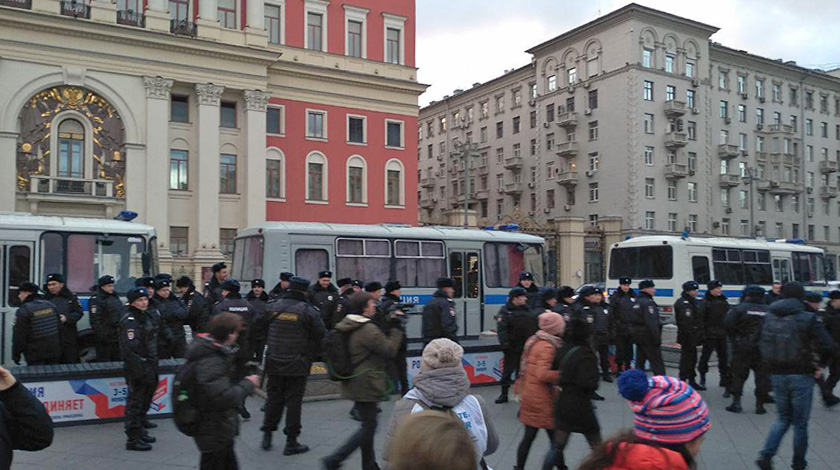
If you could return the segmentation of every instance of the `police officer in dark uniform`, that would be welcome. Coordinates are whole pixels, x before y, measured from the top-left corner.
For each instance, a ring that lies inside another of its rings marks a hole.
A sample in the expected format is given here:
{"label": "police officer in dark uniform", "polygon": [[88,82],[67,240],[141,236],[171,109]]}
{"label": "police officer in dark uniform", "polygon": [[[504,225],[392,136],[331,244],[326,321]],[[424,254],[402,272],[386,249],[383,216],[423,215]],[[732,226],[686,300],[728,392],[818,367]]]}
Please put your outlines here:
{"label": "police officer in dark uniform", "polygon": [[312,361],[320,355],[320,345],[326,331],[319,312],[306,301],[309,282],[305,279],[298,277],[292,277],[287,291],[283,298],[269,303],[266,309],[269,319],[267,326],[267,338],[268,350],[265,369],[268,380],[267,397],[264,421],[261,429],[264,434],[262,444],[263,450],[269,450],[272,445],[272,433],[276,431],[285,409],[287,414],[284,432],[287,438],[284,455],[293,455],[307,452],[309,447],[298,442],[298,438],[301,432],[301,413],[302,401]]}
{"label": "police officer in dark uniform", "polygon": [[593,286],[584,286],[580,291],[577,301],[573,308],[572,317],[581,319],[589,324],[591,333],[590,342],[593,349],[599,356],[602,380],[609,383],[613,381],[610,373],[609,346],[614,327],[608,306],[604,305],[601,291]]}
{"label": "police officer in dark uniform", "polygon": [[666,373],[661,351],[661,332],[662,328],[659,313],[659,307],[654,300],[655,290],[655,283],[648,279],[639,282],[639,293],[633,309],[631,332],[632,337],[637,349],[636,369],[644,370],[646,361],[650,362],[651,369],[654,375],[662,375]]}
{"label": "police officer in dark uniform", "polygon": [[722,294],[722,283],[717,280],[712,280],[707,285],[708,290],[703,301],[700,305],[703,327],[703,346],[698,369],[701,378],[700,384],[706,387],[706,375],[709,369],[708,363],[712,353],[717,351],[718,365],[720,376],[720,387],[725,387],[724,397],[729,398],[728,386],[730,382],[729,371],[729,362],[727,338],[724,322],[727,313],[730,307],[726,297]]}
{"label": "police officer in dark uniform", "polygon": [[526,290],[528,298],[528,305],[530,309],[539,308],[542,303],[542,300],[539,292],[539,288],[535,283],[534,277],[532,273],[527,271],[524,271],[519,274],[519,283],[514,287],[520,287]]}
{"label": "police officer in dark uniform", "polygon": [[424,347],[430,342],[435,339],[442,338],[447,338],[453,341],[457,342],[457,336],[458,328],[456,316],[456,308],[452,298],[455,292],[455,281],[450,278],[438,278],[436,282],[437,289],[433,295],[433,299],[424,306],[422,314],[422,332]]}
{"label": "police officer in dark uniform", "polygon": [[[227,279],[219,285],[223,300],[216,304],[214,308],[214,314],[225,312],[230,312],[241,316],[243,329],[241,330],[237,340],[238,349],[234,361],[234,371],[231,379],[236,382],[241,380],[248,375],[248,363],[254,354],[251,348],[251,333],[253,329],[254,311],[249,302],[241,297],[240,291],[241,287],[239,281],[232,279]],[[245,420],[250,419],[250,414],[244,405],[239,415]]]}
{"label": "police officer in dark uniform", "polygon": [[286,292],[288,288],[290,280],[294,275],[293,273],[284,271],[280,273],[279,278],[279,282],[274,286],[269,294],[270,300],[276,300],[282,297]]}
{"label": "police officer in dark uniform", "polygon": [[58,364],[62,356],[61,325],[58,312],[54,304],[37,296],[39,289],[35,283],[25,282],[18,287],[17,299],[22,303],[15,313],[15,321],[12,340],[12,357],[15,364],[20,364],[22,354],[25,358],[27,365],[35,365]]}
{"label": "police officer in dark uniform", "polygon": [[331,283],[332,272],[328,271],[323,271],[318,274],[318,281],[310,287],[308,295],[309,302],[317,309],[319,310],[322,320],[325,325],[333,325],[332,318],[339,295],[338,289]]}
{"label": "police officer in dark uniform", "polygon": [[137,287],[127,293],[128,310],[120,323],[120,347],[123,359],[128,391],[125,412],[125,432],[127,436],[126,450],[147,451],[152,449],[151,443],[156,442],[144,429],[144,422],[158,384],[158,365],[157,350],[158,325],[150,315],[148,309],[150,293],[145,287]]}
{"label": "police officer in dark uniform", "polygon": [[752,369],[755,382],[756,414],[765,414],[764,402],[771,388],[770,379],[763,368],[758,343],[761,329],[765,317],[769,309],[765,302],[765,290],[759,286],[752,285],[745,288],[740,303],[728,311],[725,321],[725,326],[732,342],[732,354],[731,381],[729,388],[733,401],[725,410],[739,414],[742,410],[741,399],[744,383]]}
{"label": "police officer in dark uniform", "polygon": [[83,317],[83,310],[77,296],[66,287],[64,275],[55,273],[47,276],[45,285],[46,285],[44,298],[54,304],[59,315],[61,323],[62,354],[61,363],[78,363],[80,359],[77,324]]}
{"label": "police officer in dark uniform", "polygon": [[770,292],[768,291],[765,298],[765,302],[768,306],[774,302],[781,299],[781,293],[782,283],[779,281],[773,281]]}
{"label": "police officer in dark uniform", "polygon": [[353,280],[350,278],[342,278],[337,281],[339,292],[339,296],[336,303],[332,318],[330,320],[329,324],[324,324],[329,331],[331,329],[346,316],[349,311],[350,303],[350,298],[356,291],[353,286]]}
{"label": "police officer in dark uniform", "polygon": [[[406,361],[407,349],[407,342],[404,336],[399,350],[392,362],[391,372],[395,385],[399,385],[399,393],[402,395],[406,394],[410,388],[407,373],[407,365]],[[397,281],[392,280],[386,283],[384,287],[385,293],[381,301],[383,310],[388,314],[392,313],[398,316],[403,316],[407,313],[395,307],[401,302],[400,296],[401,294],[401,284]],[[405,337],[405,322],[400,322],[399,327]],[[396,323],[390,322],[391,326]]]}
{"label": "police officer in dark uniform", "polygon": [[529,304],[528,292],[522,287],[516,286],[509,292],[506,304],[500,309],[497,330],[499,342],[504,355],[503,364],[503,374],[500,382],[501,392],[495,403],[500,404],[508,402],[508,392],[513,374],[518,373],[522,354],[524,350],[525,343],[538,329],[538,321],[534,311]]}
{"label": "police officer in dark uniform", "polygon": [[187,344],[184,326],[189,317],[189,312],[185,304],[175,295],[171,291],[171,280],[163,276],[156,281],[156,287],[153,299],[157,309],[161,316],[161,331],[159,335],[158,359],[183,358],[185,354]]}
{"label": "police officer in dark uniform", "polygon": [[558,296],[559,302],[552,310],[557,313],[561,314],[567,322],[567,326],[572,317],[575,291],[569,286],[562,286],[558,291]]}
{"label": "police officer in dark uniform", "polygon": [[96,336],[97,361],[101,362],[120,361],[119,331],[120,323],[126,311],[126,306],[115,291],[114,287],[115,281],[114,276],[104,275],[98,279],[96,293],[90,298],[90,324]]}
{"label": "police officer in dark uniform", "polygon": [[199,333],[204,331],[208,324],[211,316],[211,307],[205,297],[197,292],[194,284],[191,278],[187,276],[182,276],[176,282],[176,288],[181,296],[180,299],[185,306],[188,312],[187,323],[190,327],[193,338]]}
{"label": "police officer in dark uniform", "polygon": [[211,266],[212,275],[211,279],[205,286],[204,294],[212,309],[218,303],[222,301],[223,297],[221,293],[221,284],[230,277],[228,268],[224,262],[218,262]]}
{"label": "police officer in dark uniform", "polygon": [[[826,329],[836,346],[840,346],[840,290],[832,290],[829,294],[829,301],[827,306],[821,314]],[[823,375],[819,382],[824,403],[828,407],[833,407],[840,403],[840,399],[833,394],[833,390],[840,379],[840,356],[835,356],[828,360],[828,370],[829,374],[827,378]]]}
{"label": "police officer in dark uniform", "polygon": [[702,342],[703,328],[702,317],[699,310],[699,303],[697,299],[699,284],[694,281],[688,281],[682,284],[682,295],[677,300],[674,305],[675,318],[678,329],[678,342],[681,346],[679,376],[680,380],[686,381],[695,389],[701,391],[706,390],[705,386],[696,383],[697,348]]}
{"label": "police officer in dark uniform", "polygon": [[615,360],[619,375],[625,370],[631,369],[633,356],[633,345],[632,338],[630,334],[630,326],[633,309],[636,299],[636,293],[631,287],[631,279],[625,277],[619,279],[619,288],[610,296],[609,303],[614,318],[616,351]]}
{"label": "police officer in dark uniform", "polygon": [[265,281],[262,279],[255,279],[251,281],[251,289],[246,296],[246,300],[252,305],[253,314],[254,328],[252,334],[251,341],[254,354],[252,359],[258,364],[262,363],[264,353],[266,344],[267,312],[266,308],[268,303],[273,301],[265,290]]}
{"label": "police officer in dark uniform", "polygon": [[366,283],[363,290],[372,296],[376,307],[376,313],[372,320],[376,324],[387,334],[389,330],[389,319],[382,305],[382,291],[383,287],[381,283],[376,281]]}

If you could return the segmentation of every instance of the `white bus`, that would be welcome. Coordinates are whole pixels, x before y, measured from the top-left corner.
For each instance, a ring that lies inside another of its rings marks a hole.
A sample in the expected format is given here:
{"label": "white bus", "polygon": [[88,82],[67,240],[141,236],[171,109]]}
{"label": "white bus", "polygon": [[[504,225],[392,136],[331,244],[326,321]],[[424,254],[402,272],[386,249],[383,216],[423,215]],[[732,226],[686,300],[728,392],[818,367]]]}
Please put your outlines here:
{"label": "white bus", "polygon": [[694,280],[700,284],[701,295],[706,291],[705,286],[711,279],[718,279],[723,285],[723,294],[736,304],[745,285],[755,284],[769,289],[774,280],[784,282],[796,280],[802,282],[808,290],[823,292],[827,287],[824,265],[824,250],[804,245],[801,240],[788,240],[768,241],[727,238],[704,238],[668,236],[640,236],[613,244],[610,248],[608,267],[608,286],[611,293],[617,288],[619,277],[632,278],[634,290],[641,279],[653,279],[656,285],[656,298],[664,317],[670,321],[673,315],[672,305],[681,294],[683,282]]}
{"label": "white bus", "polygon": [[[0,213],[0,313],[2,324],[0,363],[5,364],[11,363],[11,340],[16,310],[18,287],[22,282],[31,281],[43,287],[47,274],[60,273],[66,277],[66,286],[78,295],[86,314],[78,324],[82,353],[91,346],[93,338],[89,325],[89,299],[98,278],[106,274],[115,276],[115,290],[123,295],[133,287],[135,278],[154,273],[156,264],[154,227],[121,220],[42,216],[37,216],[24,213]],[[121,213],[124,219],[131,218],[134,213]]]}
{"label": "white bus", "polygon": [[[459,337],[476,338],[481,332],[495,328],[494,315],[505,302],[510,288],[517,283],[519,273],[524,270],[531,271],[540,286],[544,282],[545,244],[543,238],[501,230],[471,230],[447,227],[415,227],[395,225],[362,225],[284,222],[268,222],[261,225],[239,231],[234,243],[232,278],[245,282],[258,278],[265,279],[269,289],[283,271],[290,271],[315,283],[318,271],[329,270],[334,273],[334,280],[347,277],[364,281],[380,281],[397,280],[403,285],[402,298],[404,302],[422,305],[432,299],[436,278],[448,276],[456,280],[456,297]],[[416,340],[421,339],[421,323],[419,318],[412,318],[408,325],[408,338]]]}

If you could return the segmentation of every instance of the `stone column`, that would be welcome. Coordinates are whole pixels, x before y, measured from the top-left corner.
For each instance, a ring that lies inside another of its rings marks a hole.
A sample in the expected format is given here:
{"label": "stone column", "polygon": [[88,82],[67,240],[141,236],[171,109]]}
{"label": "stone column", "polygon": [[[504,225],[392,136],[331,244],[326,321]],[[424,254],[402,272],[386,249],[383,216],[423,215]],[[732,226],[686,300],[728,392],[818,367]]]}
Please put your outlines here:
{"label": "stone column", "polygon": [[267,47],[267,32],[265,31],[264,16],[264,0],[248,0],[247,6],[246,29],[245,27],[246,39],[246,44],[252,46],[263,47]]}
{"label": "stone column", "polygon": [[245,170],[246,180],[242,202],[245,204],[244,217],[244,226],[251,226],[265,222],[266,218],[266,163],[265,159],[266,141],[266,111],[269,95],[263,91],[255,90],[245,90],[243,94],[245,102],[245,130],[246,152]]}
{"label": "stone column", "polygon": [[555,221],[559,240],[559,249],[557,254],[559,262],[558,275],[558,285],[562,285],[577,286],[583,283],[584,277],[584,257],[585,249],[584,245],[585,233],[584,225],[586,219],[579,217],[567,216],[569,217],[560,217]]}
{"label": "stone column", "polygon": [[146,18],[146,28],[155,31],[168,32],[170,29],[170,20],[168,4],[166,0],[149,0],[145,14]]}
{"label": "stone column", "polygon": [[18,134],[13,132],[0,132],[0,166],[5,170],[0,173],[0,212],[14,212],[16,204],[17,170],[17,142]]}
{"label": "stone column", "polygon": [[622,218],[619,216],[606,216],[600,217],[598,221],[604,232],[604,256],[605,264],[608,257],[609,249],[614,244],[622,241]]}
{"label": "stone column", "polygon": [[90,19],[93,21],[110,24],[116,24],[116,4],[109,0],[92,0],[90,3]]}
{"label": "stone column", "polygon": [[126,157],[126,170],[124,179],[125,183],[126,199],[126,210],[133,211],[139,214],[139,221],[146,222],[149,214],[147,206],[146,194],[147,190],[147,172],[146,149],[145,145],[133,143],[128,143],[124,145]]}
{"label": "stone column", "polygon": [[196,205],[196,225],[190,228],[197,231],[195,257],[207,262],[223,258],[219,246],[219,228],[220,152],[220,99],[225,87],[209,83],[195,85],[198,101],[198,143],[197,160],[193,160],[197,167],[197,180],[193,187]]}
{"label": "stone column", "polygon": [[169,176],[169,115],[170,91],[174,81],[159,76],[155,77],[143,77],[147,97],[146,104],[147,108],[146,115],[147,148],[146,157],[147,178],[146,207],[145,219],[148,224],[155,227],[158,239],[159,254],[163,258],[169,258],[170,254],[168,249],[169,235],[168,202]]}
{"label": "stone column", "polygon": [[220,39],[221,30],[217,17],[217,0],[199,0],[199,7],[197,25],[197,34],[199,38],[218,40]]}

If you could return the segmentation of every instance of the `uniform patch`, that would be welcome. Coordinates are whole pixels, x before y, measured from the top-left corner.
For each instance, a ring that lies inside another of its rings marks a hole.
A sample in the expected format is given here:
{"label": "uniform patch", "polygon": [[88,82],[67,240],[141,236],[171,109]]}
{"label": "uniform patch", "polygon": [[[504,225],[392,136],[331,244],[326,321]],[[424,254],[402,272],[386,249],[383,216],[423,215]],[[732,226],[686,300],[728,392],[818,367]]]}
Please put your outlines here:
{"label": "uniform patch", "polygon": [[650,314],[654,314],[657,313],[656,310],[657,309],[653,306],[650,306],[648,309]]}
{"label": "uniform patch", "polygon": [[91,314],[95,314],[96,313],[97,307],[95,304],[93,304],[90,306],[90,310]]}
{"label": "uniform patch", "polygon": [[692,313],[691,310],[686,310],[685,314],[687,318],[688,317],[691,317]]}
{"label": "uniform patch", "polygon": [[127,339],[129,340],[133,340],[135,336],[135,332],[134,329],[128,329],[126,333],[127,335]]}
{"label": "uniform patch", "polygon": [[329,301],[333,301],[334,299],[335,298],[331,295],[329,295],[328,297],[327,295],[327,300]]}
{"label": "uniform patch", "polygon": [[297,321],[299,317],[299,315],[294,313],[281,313],[277,318],[278,320],[285,321]]}
{"label": "uniform patch", "polygon": [[450,308],[450,315],[454,317],[455,315],[456,317],[456,312],[455,308]]}

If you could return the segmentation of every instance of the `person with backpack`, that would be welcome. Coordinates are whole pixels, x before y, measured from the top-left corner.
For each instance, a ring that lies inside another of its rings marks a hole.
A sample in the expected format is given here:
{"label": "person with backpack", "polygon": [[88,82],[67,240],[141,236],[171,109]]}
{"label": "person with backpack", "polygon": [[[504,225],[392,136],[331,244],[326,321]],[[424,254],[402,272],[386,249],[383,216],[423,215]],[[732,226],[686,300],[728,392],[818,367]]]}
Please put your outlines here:
{"label": "person with backpack", "polygon": [[741,302],[729,311],[725,320],[725,326],[731,339],[733,352],[732,365],[732,378],[729,389],[732,396],[733,402],[726,410],[735,413],[742,413],[741,398],[744,384],[751,370],[753,371],[755,384],[756,414],[766,414],[764,406],[770,389],[770,382],[764,371],[758,346],[758,336],[769,307],[764,303],[765,293],[763,287],[752,285],[744,289]]}
{"label": "person with backpack", "polygon": [[[228,279],[220,284],[222,300],[214,305],[214,315],[224,312],[229,312],[242,316],[242,327],[238,335],[237,343],[238,349],[235,356],[233,380],[238,380],[248,375],[248,363],[253,355],[251,348],[250,334],[253,329],[254,311],[249,302],[241,297],[240,291],[241,287],[239,282],[234,279]],[[245,421],[249,420],[251,415],[243,403],[240,415]]]}
{"label": "person with backpack", "polygon": [[236,417],[237,412],[244,404],[244,400],[259,385],[258,375],[250,375],[237,381],[231,380],[238,334],[242,328],[242,318],[234,313],[222,312],[212,318],[205,333],[200,333],[190,345],[186,353],[186,363],[176,377],[176,383],[187,392],[174,394],[176,424],[181,428],[179,419],[183,411],[179,409],[178,398],[184,396],[188,397],[197,417],[192,428],[186,430],[194,439],[201,454],[200,470],[237,470],[238,466],[234,448],[234,438],[238,433]]}
{"label": "person with backpack", "polygon": [[51,302],[38,297],[39,287],[31,282],[23,282],[18,286],[17,299],[21,303],[15,314],[12,341],[12,359],[15,364],[20,364],[22,355],[25,359],[27,365],[40,365],[59,364],[62,352],[61,343],[61,324],[57,310]]}
{"label": "person with backpack", "polygon": [[805,290],[800,282],[789,282],[782,287],[780,300],[773,303],[764,319],[759,338],[759,347],[763,363],[770,376],[775,397],[778,417],[768,436],[756,463],[761,470],[772,470],[772,461],[785,434],[792,425],[794,430],[792,470],[804,470],[807,466],[808,423],[811,411],[815,378],[821,372],[814,362],[814,353],[820,353],[824,359],[836,357],[838,349],[827,332],[821,319],[813,312],[807,311],[804,304]]}
{"label": "person with backpack", "polygon": [[289,287],[282,298],[268,304],[266,308],[267,321],[266,322],[268,351],[265,364],[265,371],[268,381],[266,405],[263,425],[261,429],[263,433],[262,450],[270,450],[272,446],[272,433],[276,431],[286,409],[286,424],[284,431],[287,440],[283,455],[293,455],[307,452],[309,447],[297,442],[302,429],[301,422],[302,402],[312,362],[320,353],[321,343],[326,331],[319,312],[306,301],[309,281],[299,277],[292,277],[289,282]]}
{"label": "person with backpack", "polygon": [[[341,394],[343,398],[353,400],[361,418],[361,427],[349,437],[347,441],[322,461],[326,470],[336,470],[357,449],[362,448],[362,470],[374,470],[376,466],[374,446],[374,437],[377,425],[377,403],[389,398],[387,366],[389,361],[397,355],[404,336],[401,327],[401,319],[395,315],[389,317],[389,330],[387,336],[372,320],[376,313],[376,306],[371,295],[360,291],[351,298],[350,312],[325,339],[325,343],[335,344],[335,339],[340,339],[345,346],[343,355],[350,364],[350,374],[341,376]],[[334,367],[338,358],[334,348],[325,344],[325,350],[329,366]]]}
{"label": "person with backpack", "polygon": [[528,293],[523,287],[515,287],[508,293],[508,301],[500,310],[498,316],[499,320],[497,328],[498,338],[503,354],[503,373],[500,381],[501,393],[494,403],[499,404],[508,403],[508,393],[512,377],[514,373],[518,374],[522,353],[526,342],[538,329],[537,314],[533,313],[529,301]]}
{"label": "person with backpack", "polygon": [[[836,345],[840,346],[840,290],[832,290],[829,294],[829,299],[828,304],[825,310],[822,314],[823,321],[826,329]],[[820,381],[821,390],[824,403],[827,407],[833,407],[840,403],[840,398],[833,394],[833,390],[840,379],[840,354],[827,361],[830,374],[827,378],[823,377]]]}
{"label": "person with backpack", "polygon": [[616,351],[615,356],[615,362],[619,375],[624,371],[632,368],[633,352],[633,344],[630,329],[631,316],[633,311],[633,305],[636,299],[636,293],[631,287],[631,279],[626,277],[619,278],[619,288],[611,295],[608,303],[613,315],[616,329],[615,334]]}
{"label": "person with backpack", "polygon": [[[449,414],[463,422],[470,435],[476,454],[476,463],[495,452],[499,444],[499,437],[491,420],[489,411],[483,398],[469,393],[470,383],[466,372],[462,364],[463,348],[453,341],[443,338],[432,341],[423,349],[419,373],[414,379],[414,387],[395,404],[388,425],[385,441],[385,449],[394,445],[395,431],[406,419],[423,411],[434,410]],[[386,454],[382,468],[386,470],[391,467],[390,456]]]}

